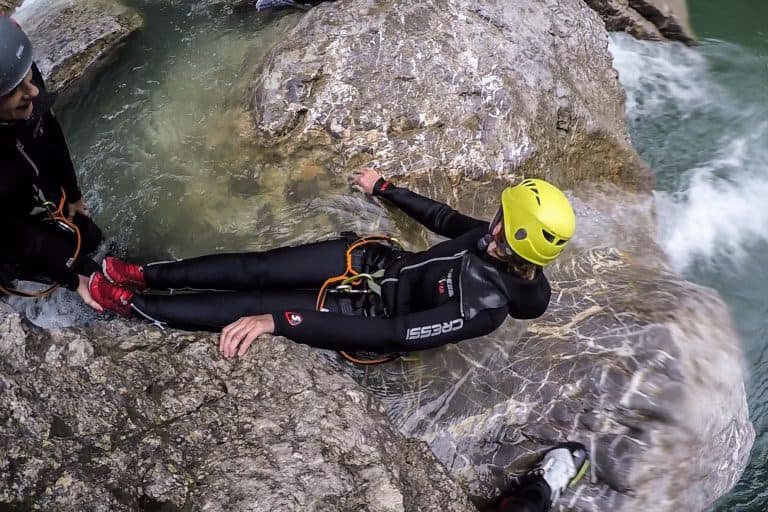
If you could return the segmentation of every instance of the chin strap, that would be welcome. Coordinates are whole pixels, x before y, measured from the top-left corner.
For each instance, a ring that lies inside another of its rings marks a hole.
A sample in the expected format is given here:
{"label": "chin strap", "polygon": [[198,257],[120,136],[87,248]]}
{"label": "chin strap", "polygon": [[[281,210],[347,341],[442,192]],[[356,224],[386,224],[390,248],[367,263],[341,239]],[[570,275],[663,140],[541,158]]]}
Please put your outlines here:
{"label": "chin strap", "polygon": [[492,235],[490,233],[486,233],[477,242],[477,247],[480,252],[485,252],[493,239]]}

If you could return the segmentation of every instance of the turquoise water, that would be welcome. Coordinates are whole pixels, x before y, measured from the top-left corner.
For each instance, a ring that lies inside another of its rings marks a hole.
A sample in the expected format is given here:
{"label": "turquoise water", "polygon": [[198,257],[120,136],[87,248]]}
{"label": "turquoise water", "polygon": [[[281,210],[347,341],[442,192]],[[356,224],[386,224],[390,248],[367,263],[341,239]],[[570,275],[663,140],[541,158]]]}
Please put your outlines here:
{"label": "turquoise water", "polygon": [[627,113],[634,145],[657,173],[657,198],[660,226],[659,237],[674,266],[692,280],[716,288],[727,302],[743,343],[748,373],[746,384],[751,415],[757,435],[749,466],[735,489],[712,509],[719,511],[765,512],[768,508],[768,271],[768,84],[768,1],[742,0],[729,2],[693,0],[689,2],[694,29],[702,40],[701,46],[692,50],[679,45],[641,43],[617,34],[612,37],[612,52],[627,94]]}

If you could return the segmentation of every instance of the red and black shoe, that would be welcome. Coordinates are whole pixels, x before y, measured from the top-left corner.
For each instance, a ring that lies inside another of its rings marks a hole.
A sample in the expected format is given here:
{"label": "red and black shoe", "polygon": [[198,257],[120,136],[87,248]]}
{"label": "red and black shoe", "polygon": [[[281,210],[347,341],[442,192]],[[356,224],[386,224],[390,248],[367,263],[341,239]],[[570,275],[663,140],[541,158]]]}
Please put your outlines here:
{"label": "red and black shoe", "polygon": [[141,291],[148,289],[144,276],[144,267],[138,264],[125,262],[116,257],[110,256],[106,256],[102,263],[102,270],[105,277],[113,284],[124,287],[131,287]]}
{"label": "red and black shoe", "polygon": [[124,317],[129,318],[133,316],[131,310],[131,302],[135,294],[130,290],[110,283],[106,277],[101,272],[94,272],[91,276],[89,282],[89,290],[92,298],[106,310],[110,311]]}

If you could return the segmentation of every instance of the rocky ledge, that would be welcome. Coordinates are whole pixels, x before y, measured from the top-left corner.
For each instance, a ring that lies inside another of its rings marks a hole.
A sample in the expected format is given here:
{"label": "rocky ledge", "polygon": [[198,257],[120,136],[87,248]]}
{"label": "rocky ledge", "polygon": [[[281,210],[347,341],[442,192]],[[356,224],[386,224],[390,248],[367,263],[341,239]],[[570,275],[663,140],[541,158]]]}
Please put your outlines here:
{"label": "rocky ledge", "polygon": [[142,25],[142,19],[135,10],[127,7],[115,0],[52,0],[50,1],[38,1],[22,7],[13,15],[27,33],[33,43],[36,60],[51,90],[60,90],[65,88],[110,54],[123,40]]}
{"label": "rocky ledge", "polygon": [[0,477],[0,508],[67,511],[202,510],[259,511],[290,510],[452,511],[461,512],[473,509],[459,486],[451,480],[423,443],[406,440],[387,420],[378,401],[348,377],[332,369],[318,352],[277,338],[253,347],[251,356],[231,363],[219,357],[214,336],[155,330],[141,324],[97,323],[84,328],[46,331],[34,327],[5,305],[0,303]]}

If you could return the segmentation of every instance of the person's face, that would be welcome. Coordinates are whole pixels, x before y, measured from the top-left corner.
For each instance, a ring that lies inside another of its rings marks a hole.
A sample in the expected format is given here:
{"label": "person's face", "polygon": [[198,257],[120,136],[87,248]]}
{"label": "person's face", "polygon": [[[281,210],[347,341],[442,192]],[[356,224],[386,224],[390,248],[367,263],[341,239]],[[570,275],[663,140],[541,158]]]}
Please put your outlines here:
{"label": "person's face", "polygon": [[503,228],[502,223],[498,222],[493,228],[491,233],[492,239],[488,246],[486,250],[487,254],[492,257],[503,261],[505,259],[503,253],[502,253],[498,244],[497,239]]}
{"label": "person's face", "polygon": [[32,70],[30,70],[19,85],[9,93],[4,96],[0,97],[0,120],[5,121],[21,121],[30,118],[33,112],[33,105],[32,100],[38,96],[39,90],[32,82]]}

